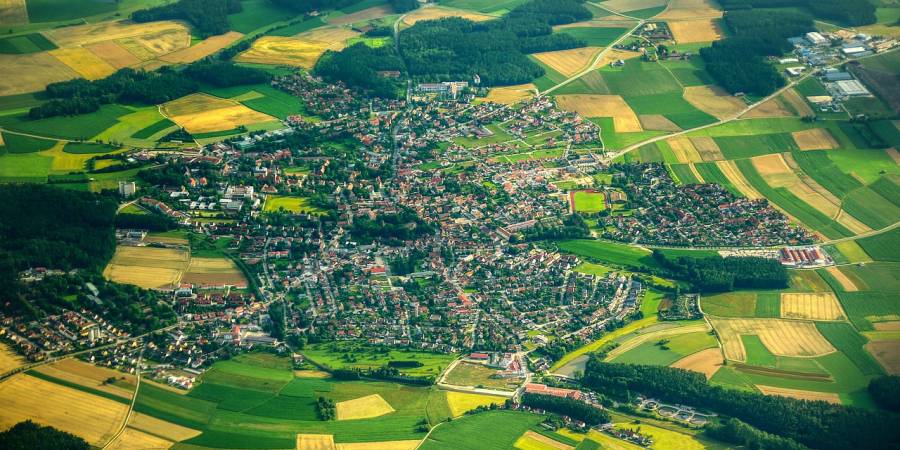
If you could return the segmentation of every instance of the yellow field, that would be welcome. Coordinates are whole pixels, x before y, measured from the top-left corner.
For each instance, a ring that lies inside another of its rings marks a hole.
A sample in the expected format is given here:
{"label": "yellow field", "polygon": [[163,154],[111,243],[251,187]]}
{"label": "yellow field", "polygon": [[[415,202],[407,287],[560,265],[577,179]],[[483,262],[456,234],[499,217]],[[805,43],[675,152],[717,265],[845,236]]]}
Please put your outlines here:
{"label": "yellow field", "polygon": [[196,285],[213,287],[230,285],[233,286],[246,286],[247,282],[241,271],[237,267],[231,259],[223,258],[192,258],[189,266],[182,278],[182,282]]}
{"label": "yellow field", "polygon": [[701,156],[689,138],[683,137],[674,137],[666,140],[673,152],[679,162],[683,163],[698,162],[702,162],[703,160]]}
{"label": "yellow field", "polygon": [[187,252],[173,249],[146,247],[140,247],[120,246],[104,271],[104,277],[113,281],[126,284],[132,284],[149,289],[167,289],[177,286],[189,264],[189,256]]}
{"label": "yellow field", "polygon": [[845,273],[841,271],[839,267],[832,266],[826,269],[829,274],[841,285],[842,289],[846,292],[856,292],[860,290],[856,285]]}
{"label": "yellow field", "polygon": [[112,40],[88,45],[85,47],[98,57],[102,59],[111,66],[117,69],[131,66],[142,62],[139,58]]}
{"label": "yellow field", "polygon": [[584,47],[574,49],[537,53],[533,54],[534,57],[548,66],[567,77],[571,77],[591,64],[596,56],[603,49],[599,47]]}
{"label": "yellow field", "polygon": [[785,106],[780,97],[775,97],[757,105],[757,106],[741,116],[741,118],[764,118],[787,117],[795,116],[786,106]]}
{"label": "yellow field", "polygon": [[123,433],[114,441],[104,448],[116,450],[134,450],[136,449],[147,450],[168,449],[175,443],[134,429],[127,426]]}
{"label": "yellow field", "polygon": [[189,63],[199,60],[216,52],[243,37],[243,34],[235,31],[231,31],[227,33],[210,37],[200,43],[178,51],[164,55],[160,59],[167,62],[178,63]]}
{"label": "yellow field", "polygon": [[173,21],[160,21],[144,23],[138,23],[122,20],[123,21],[104,22],[52,29],[46,32],[47,37],[51,39],[56,45],[62,48],[84,46],[90,44],[106,41],[130,38],[142,38],[154,48],[153,40],[158,39],[162,36],[169,36],[164,32],[173,31],[178,32],[182,39],[182,47],[187,47],[190,43],[190,34],[188,29],[184,24]]}
{"label": "yellow field", "polygon": [[294,370],[293,372],[295,377],[300,378],[321,378],[319,379],[328,378],[332,376],[327,372],[317,370],[313,370],[305,369],[303,370]]}
{"label": "yellow field", "polygon": [[490,90],[488,95],[485,99],[485,101],[508,105],[511,105],[533,96],[537,88],[532,84],[522,84],[524,85],[509,86],[494,88]]}
{"label": "yellow field", "polygon": [[713,1],[709,0],[672,0],[665,11],[654,18],[661,19],[688,19],[711,18],[720,18],[723,14],[722,10],[718,9]]}
{"label": "yellow field", "polygon": [[[65,142],[60,141],[49,149],[38,153],[40,155],[52,158],[51,167],[52,172],[64,174],[76,171],[84,171],[86,162],[98,154],[82,154],[68,153],[64,151]],[[121,152],[118,150],[111,153]]]}
{"label": "yellow field", "polygon": [[28,14],[25,0],[0,0],[0,25],[19,24],[28,23]]}
{"label": "yellow field", "polygon": [[189,95],[162,105],[161,110],[167,117],[191,133],[204,133],[231,130],[240,126],[277,120],[273,117],[253,110],[233,100],[223,99],[206,94],[199,93]]}
{"label": "yellow field", "polygon": [[561,95],[556,97],[557,103],[561,109],[576,112],[586,117],[613,117],[615,132],[633,132],[642,131],[640,122],[636,115],[620,95],[595,95],[575,94],[573,95]]}
{"label": "yellow field", "polygon": [[722,38],[722,32],[717,23],[714,19],[698,19],[696,20],[669,21],[668,25],[676,42],[681,44],[690,43],[711,42]]}
{"label": "yellow field", "polygon": [[828,130],[820,128],[806,130],[793,132],[792,137],[801,150],[825,150],[834,149],[840,146]]}
{"label": "yellow field", "polygon": [[888,321],[886,322],[881,322],[873,323],[875,330],[880,331],[900,331],[900,321]]}
{"label": "yellow field", "polygon": [[336,449],[339,450],[415,450],[422,441],[418,440],[400,440],[396,441],[371,442],[353,443],[348,443],[336,444]]}
{"label": "yellow field", "polygon": [[885,369],[889,374],[896,375],[900,375],[900,341],[892,340],[882,340],[878,341],[871,341],[865,347]]}
{"label": "yellow field", "polygon": [[608,9],[618,12],[624,12],[651,8],[665,5],[665,0],[610,0],[599,3],[600,5]]}
{"label": "yellow field", "polygon": [[265,36],[255,41],[250,49],[242,53],[235,59],[240,62],[280,64],[309,69],[313,67],[320,57],[328,48],[322,43],[305,41],[292,37]]}
{"label": "yellow field", "polygon": [[597,63],[596,67],[601,67],[609,65],[612,62],[619,60],[627,60],[635,58],[641,56],[641,53],[631,51],[614,49],[607,51]]}
{"label": "yellow field", "polygon": [[62,48],[50,51],[49,53],[74,70],[87,80],[94,80],[103,78],[115,72],[116,69],[110,65],[86,48],[79,47],[73,48]]}
{"label": "yellow field", "polygon": [[0,54],[0,96],[19,94],[43,90],[50,83],[64,81],[79,77],[79,74],[56,58],[45,52],[15,55]]}
{"label": "yellow field", "polygon": [[451,391],[446,391],[447,402],[454,417],[459,417],[467,412],[480,406],[486,406],[492,404],[502,405],[506,399],[505,397],[467,393]]}
{"label": "yellow field", "polygon": [[[198,436],[202,432],[156,418],[142,413],[135,412],[132,417],[128,425],[130,427],[165,439],[171,441],[183,441]],[[181,393],[186,391],[179,390]]]}
{"label": "yellow field", "polygon": [[744,196],[750,199],[759,199],[763,197],[746,179],[737,167],[733,161],[716,161],[716,165],[736,189]]}
{"label": "yellow field", "polygon": [[336,416],[337,420],[350,420],[377,417],[394,412],[393,407],[388,403],[378,394],[371,395],[351,400],[336,403]]}
{"label": "yellow field", "polygon": [[682,129],[663,115],[654,114],[652,115],[639,115],[639,120],[643,129],[645,130],[664,131],[671,131],[669,132],[681,131]]}
{"label": "yellow field", "polygon": [[688,333],[709,331],[708,325],[704,322],[683,326],[642,333],[619,344],[619,346],[607,353],[607,361],[611,360],[640,345],[646,342],[653,341],[657,341],[669,337]]}
{"label": "yellow field", "polygon": [[394,10],[389,5],[382,5],[365,9],[354,13],[348,14],[332,19],[328,19],[328,23],[338,25],[346,25],[358,22],[366,21],[394,14]]}
{"label": "yellow field", "polygon": [[574,447],[562,443],[530,430],[526,432],[515,442],[514,447],[521,450],[572,450]]}
{"label": "yellow field", "polygon": [[757,335],[768,350],[775,355],[782,356],[819,356],[831,353],[835,351],[831,344],[819,333],[813,322],[805,322],[781,319],[735,319],[715,318],[709,317],[722,344],[727,360],[746,361],[746,354],[740,335]]}
{"label": "yellow field", "polygon": [[466,11],[441,7],[431,7],[427,8],[419,8],[407,14],[403,19],[403,23],[407,25],[413,25],[419,21],[440,19],[446,17],[460,17],[477,22],[495,19],[497,17]]}
{"label": "yellow field", "polygon": [[721,349],[717,347],[703,350],[687,356],[673,363],[671,367],[694,371],[704,374],[709,380],[719,368],[723,365],[724,361]]}
{"label": "yellow field", "polygon": [[333,439],[333,435],[315,434],[297,434],[297,450],[335,450],[336,448]]}
{"label": "yellow field", "polygon": [[824,292],[820,293],[781,293],[781,317],[788,318],[818,320],[842,320],[845,316],[836,297],[833,292]]}
{"label": "yellow field", "polygon": [[687,101],[697,108],[719,119],[724,119],[734,117],[746,107],[745,103],[740,99],[729,94],[721,88],[714,86],[690,86],[685,88],[684,97]]}
{"label": "yellow field", "polygon": [[3,406],[0,410],[0,429],[6,429],[21,421],[30,420],[80,436],[94,446],[102,446],[116,433],[126,417],[129,408],[125,404],[66,387],[23,374],[18,374],[0,384],[0,402]]}
{"label": "yellow field", "polygon": [[755,385],[763,394],[770,395],[775,395],[813,401],[824,401],[835,404],[841,404],[840,398],[838,394],[785,388],[760,385]]}
{"label": "yellow field", "polygon": [[7,344],[0,342],[0,373],[4,373],[22,366],[25,365],[26,361],[23,357],[18,354],[14,349],[10,348]]}
{"label": "yellow field", "polygon": [[105,383],[106,379],[113,378],[118,380],[123,379],[133,387],[135,382],[135,376],[106,368],[99,367],[73,358],[69,358],[47,365],[40,366],[36,371],[50,376],[114,395],[126,399],[132,399],[133,389]]}

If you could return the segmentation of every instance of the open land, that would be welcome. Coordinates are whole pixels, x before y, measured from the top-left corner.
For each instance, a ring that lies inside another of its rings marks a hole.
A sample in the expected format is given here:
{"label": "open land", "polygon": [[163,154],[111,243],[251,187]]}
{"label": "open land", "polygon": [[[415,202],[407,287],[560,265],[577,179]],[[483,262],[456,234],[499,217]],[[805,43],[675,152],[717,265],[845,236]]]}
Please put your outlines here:
{"label": "open land", "polygon": [[[135,379],[133,375],[123,373],[110,369],[104,368],[75,359],[70,358],[39,367],[35,371],[54,378],[120,397],[124,399],[131,400]],[[106,383],[110,379],[116,379],[116,383]]]}
{"label": "open land", "polygon": [[167,62],[176,63],[189,63],[199,60],[216,52],[236,41],[244,36],[243,34],[235,31],[231,31],[220,35],[213,36],[197,44],[181,50],[164,55],[160,59]]}
{"label": "open land", "polygon": [[177,285],[188,267],[190,258],[186,251],[165,248],[143,247],[120,246],[104,271],[104,276],[113,281],[126,284],[132,284],[145,288],[169,288]]}
{"label": "open land", "polygon": [[349,39],[359,36],[359,33],[342,27],[316,29],[293,37],[271,36],[265,36],[255,41],[250,49],[240,54],[235,60],[241,62],[267,64],[279,64],[309,69],[313,67],[324,52],[328,50],[340,50],[346,47],[346,43]]}
{"label": "open land", "polygon": [[794,398],[803,400],[818,401],[825,401],[834,404],[842,404],[839,395],[835,393],[831,393],[793,389],[769,386],[761,385],[755,385],[763,394],[770,395],[775,395]]}
{"label": "open land", "polygon": [[839,144],[827,130],[822,128],[816,128],[812,129],[793,132],[792,136],[800,150],[826,150],[838,148]]}
{"label": "open land", "polygon": [[820,320],[839,320],[845,317],[835,295],[829,291],[824,293],[782,293],[780,302],[781,306],[781,317],[786,318]]}
{"label": "open land", "polygon": [[695,107],[721,120],[727,118],[734,116],[746,107],[744,102],[716,86],[703,85],[705,86],[689,86],[685,88],[684,94],[684,98]]}
{"label": "open land", "polygon": [[160,109],[167,117],[191,133],[205,133],[232,130],[242,126],[278,120],[273,117],[253,110],[233,100],[223,99],[206,94],[197,93],[163,104]]}
{"label": "open land", "polygon": [[564,110],[576,112],[586,117],[613,117],[615,132],[637,132],[642,131],[641,124],[637,116],[621,96],[617,95],[590,95],[577,94],[573,95],[561,95],[557,97],[558,106]]}
{"label": "open land", "polygon": [[764,345],[772,354],[780,356],[819,356],[834,352],[834,347],[821,335],[812,322],[807,322],[779,319],[739,319],[709,318],[721,341],[727,359],[738,361],[746,361],[746,353],[741,336],[746,335],[757,335]]}
{"label": "open land", "polygon": [[676,42],[680,44],[707,42],[718,40],[722,38],[722,33],[715,19],[698,19],[696,20],[672,21],[668,22],[669,27]]}
{"label": "open land", "polygon": [[583,47],[581,48],[539,53],[532,55],[537,59],[567,77],[571,77],[589,65],[602,49],[598,47]]}
{"label": "open land", "polygon": [[234,286],[243,288],[247,286],[247,281],[243,274],[231,260],[226,258],[204,258],[192,257],[189,265],[181,280],[182,282],[204,287],[213,287]]}
{"label": "open land", "polygon": [[10,348],[7,344],[0,342],[0,373],[4,373],[22,366],[25,365],[25,360],[14,350]]}
{"label": "open land", "polygon": [[882,366],[888,373],[895,375],[900,375],[900,341],[896,340],[877,340],[867,343],[866,348],[869,352]]}
{"label": "open land", "polygon": [[558,450],[572,450],[574,447],[560,442],[538,433],[529,430],[518,439],[514,445],[515,448],[522,450],[528,450],[545,449],[549,450],[553,449]]}
{"label": "open land", "polygon": [[721,349],[717,347],[703,350],[687,356],[673,363],[671,367],[694,371],[704,374],[709,380],[723,364],[724,360]]}
{"label": "open land", "polygon": [[378,417],[395,411],[393,407],[388,403],[378,394],[371,395],[351,400],[344,401],[336,403],[336,416],[337,420],[351,420]]}
{"label": "open land", "polygon": [[495,16],[476,13],[468,11],[454,9],[441,7],[431,7],[429,8],[419,8],[407,14],[403,19],[403,23],[410,26],[420,21],[440,19],[446,17],[460,17],[477,22],[495,19]]}
{"label": "open land", "polygon": [[534,93],[537,88],[532,84],[522,84],[524,85],[509,86],[492,88],[485,100],[501,104],[510,105],[517,103],[534,95]]}
{"label": "open land", "polygon": [[668,3],[667,10],[655,17],[659,19],[684,19],[715,18],[722,17],[723,13],[711,0],[674,0]]}

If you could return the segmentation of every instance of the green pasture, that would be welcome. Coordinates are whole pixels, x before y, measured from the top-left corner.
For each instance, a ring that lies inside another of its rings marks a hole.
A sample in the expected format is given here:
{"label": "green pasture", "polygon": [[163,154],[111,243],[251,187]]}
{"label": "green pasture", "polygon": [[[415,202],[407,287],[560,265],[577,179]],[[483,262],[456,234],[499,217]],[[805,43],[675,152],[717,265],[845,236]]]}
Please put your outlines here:
{"label": "green pasture", "polygon": [[439,2],[442,6],[479,12],[488,14],[508,11],[524,3],[527,0],[447,0]]}
{"label": "green pasture", "polygon": [[137,139],[147,139],[163,131],[174,131],[177,126],[174,122],[166,118],[161,118],[161,119],[139,130],[130,136]]}
{"label": "green pasture", "polygon": [[645,342],[610,360],[615,363],[661,365],[667,366],[684,357],[704,349],[716,347],[717,343],[716,338],[707,331],[682,334],[664,338],[667,342],[662,346],[656,341]]}
{"label": "green pasture", "polygon": [[742,136],[723,136],[714,138],[726,159],[734,159],[749,158],[769,154],[786,152],[799,150],[795,142],[790,134],[782,133],[775,133],[771,134],[746,135]]}
{"label": "green pasture", "polygon": [[68,142],[63,148],[63,152],[74,154],[103,154],[112,152],[118,149],[118,147],[106,144],[101,144],[89,142]]}
{"label": "green pasture", "polygon": [[321,17],[316,17],[314,18],[306,19],[268,33],[266,35],[289,37],[327,25],[325,21],[323,21]]}
{"label": "green pasture", "polygon": [[705,314],[722,317],[754,317],[756,312],[757,294],[754,292],[742,291],[737,291],[708,295],[701,296],[700,303],[701,308]]}
{"label": "green pasture", "polygon": [[69,117],[61,116],[35,120],[29,119],[27,115],[0,116],[0,125],[9,130],[54,138],[81,140],[89,140],[117,123],[119,118],[133,112],[133,110],[117,104],[104,105],[96,112]]}
{"label": "green pasture", "polygon": [[419,368],[402,368],[401,372],[413,376],[436,376],[452,362],[457,356],[451,355],[373,346],[361,342],[349,341],[342,341],[318,344],[310,344],[305,347],[302,352],[305,356],[316,363],[333,369],[352,368],[358,369],[377,368],[385,365],[392,361],[417,361],[423,365]]}
{"label": "green pasture", "polygon": [[839,197],[842,197],[855,190],[864,186],[857,179],[841,170],[832,160],[829,156],[829,151],[821,150],[813,151],[796,151],[792,153],[793,158],[804,172],[829,191]]}
{"label": "green pasture", "polygon": [[29,19],[31,23],[42,22],[50,22],[63,21],[75,19],[113,12],[117,9],[118,2],[114,2],[99,0],[27,0],[27,7]]}
{"label": "green pasture", "polygon": [[688,136],[693,137],[697,137],[702,136],[715,138],[729,136],[749,136],[773,134],[788,133],[816,128],[822,126],[812,123],[803,122],[800,118],[762,118],[758,119],[742,119],[729,122],[689,133]]}
{"label": "green pasture", "polygon": [[605,150],[606,149],[618,150],[651,138],[665,134],[665,132],[657,131],[627,132],[616,132],[613,118],[609,117],[588,118],[588,120],[597,124],[601,129],[601,136]]}
{"label": "green pasture", "polygon": [[232,30],[247,34],[253,31],[274,23],[289,20],[297,16],[294,12],[281,8],[267,0],[242,0],[242,11],[238,13],[229,15],[227,19],[229,25]]}
{"label": "green pasture", "polygon": [[629,59],[623,67],[603,67],[600,72],[611,92],[627,97],[653,95],[669,93],[681,94],[682,90],[677,81],[666,69],[656,63],[645,62]]}
{"label": "green pasture", "polygon": [[3,38],[0,38],[0,54],[23,54],[34,53],[56,49],[56,45],[41,34],[37,33],[31,33],[29,34],[21,35]]}
{"label": "green pasture", "polygon": [[716,118],[694,107],[683,98],[681,91],[665,93],[644,95],[633,95],[623,96],[626,101],[638,115],[661,114],[683,129],[689,129],[716,122]]}
{"label": "green pasture", "polygon": [[863,187],[848,194],[844,199],[842,206],[847,212],[873,229],[878,230],[889,226],[900,221],[900,208],[897,204],[900,198],[894,197],[897,185],[888,180],[880,188],[892,198],[887,199],[874,190],[868,187]]}
{"label": "green pasture", "polygon": [[611,242],[590,240],[567,240],[557,242],[558,247],[561,251],[578,255],[587,259],[620,267],[636,268],[640,269],[645,267],[658,268],[658,263],[653,259],[649,250]]}
{"label": "green pasture", "polygon": [[688,61],[679,60],[661,61],[660,64],[669,69],[677,80],[685,87],[694,86],[701,86],[715,84],[714,80],[709,75],[701,58],[694,58]]}
{"label": "green pasture", "polygon": [[668,166],[670,167],[674,175],[676,180],[682,184],[696,184],[700,182],[695,176],[692,171],[688,164],[672,164]]}
{"label": "green pasture", "polygon": [[283,210],[287,212],[298,214],[303,213],[307,214],[320,215],[324,214],[325,210],[310,204],[309,199],[304,197],[296,197],[273,195],[269,195],[266,200],[264,208],[264,212],[278,212]]}
{"label": "green pasture", "polygon": [[57,141],[37,138],[7,132],[2,134],[5,150],[11,154],[20,154],[33,153],[48,150],[56,145]]}
{"label": "green pasture", "polygon": [[644,19],[648,19],[653,17],[659,14],[665,10],[666,6],[662,5],[664,6],[660,6],[628,11],[625,12],[627,15]]}
{"label": "green pasture", "polygon": [[487,448],[512,448],[516,440],[530,428],[542,420],[541,416],[522,412],[510,411],[493,411],[463,417],[443,425],[434,430],[420,448],[424,450],[437,450],[441,449],[456,450],[479,450]]}
{"label": "green pasture", "polygon": [[880,261],[891,261],[900,262],[900,229],[893,229],[893,230],[880,234],[860,239],[856,242],[871,258]]}
{"label": "green pasture", "polygon": [[601,47],[607,47],[622,35],[630,30],[629,28],[601,27],[573,27],[560,29],[558,33],[570,35],[575,38],[586,42],[588,46]]}
{"label": "green pasture", "polygon": [[840,352],[847,356],[859,369],[863,374],[874,376],[883,375],[884,372],[880,364],[866,351],[864,347],[868,340],[857,332],[850,324],[839,322],[816,322],[816,326],[820,333]]}
{"label": "green pasture", "polygon": [[776,357],[765,347],[758,335],[740,335],[745,351],[747,364],[756,366],[769,367],[774,367],[776,363]]}

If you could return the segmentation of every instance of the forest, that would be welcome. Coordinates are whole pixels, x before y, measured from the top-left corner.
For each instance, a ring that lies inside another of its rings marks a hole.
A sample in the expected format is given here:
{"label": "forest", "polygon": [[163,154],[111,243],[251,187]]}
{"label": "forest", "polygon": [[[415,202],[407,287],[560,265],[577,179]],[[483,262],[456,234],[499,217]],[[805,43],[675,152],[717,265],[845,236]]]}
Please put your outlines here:
{"label": "forest", "polygon": [[582,401],[573,399],[553,396],[529,393],[522,394],[521,403],[526,406],[542,409],[583,421],[589,425],[592,426],[610,422],[610,416],[606,411],[590,405]]}
{"label": "forest", "polygon": [[387,241],[402,245],[401,241],[411,240],[434,232],[433,227],[424,221],[411,210],[404,209],[395,214],[381,214],[373,219],[364,215],[354,219],[350,232],[353,238],[363,244],[367,244],[377,241]]}
{"label": "forest", "polygon": [[314,70],[316,74],[330,81],[335,81],[339,80],[351,87],[369,91],[376,96],[387,98],[396,96],[398,84],[395,80],[377,75],[379,71],[403,71],[404,67],[403,62],[392,45],[375,48],[370,47],[364,43],[360,42],[339,52],[329,51],[324,54],[317,63]]}
{"label": "forest", "polygon": [[888,448],[900,440],[900,428],[896,427],[896,419],[892,414],[818,401],[810,401],[737,390],[711,385],[701,373],[668,367],[604,363],[594,355],[588,362],[581,382],[586,386],[612,396],[627,397],[637,394],[649,395],[667,402],[673,402],[704,408],[738,419],[763,431],[796,441],[811,448],[826,450],[842,450],[852,448]]}
{"label": "forest", "polygon": [[856,26],[871,24],[876,22],[875,7],[869,0],[721,0],[720,3],[723,8],[730,11],[757,8],[789,8],[793,7],[806,8],[817,17],[831,20],[835,20],[847,25]]}
{"label": "forest", "polygon": [[43,449],[66,450],[87,450],[91,448],[89,444],[79,437],[69,433],[61,431],[49,426],[43,426],[28,420],[19,423],[0,433],[0,448],[8,450],[28,450]]}
{"label": "forest", "polygon": [[666,256],[664,252],[655,249],[652,256],[665,270],[664,275],[672,278],[691,282],[700,292],[726,292],[736,289],[782,289],[788,287],[789,277],[786,269],[778,260],[756,257],[727,257],[713,256],[702,258],[683,257],[673,258]]}
{"label": "forest", "polygon": [[227,33],[230,29],[227,19],[227,15],[237,13],[242,11],[240,0],[179,0],[178,2],[136,11],[131,16],[132,20],[140,23],[165,20],[184,20],[190,22],[202,38]]}

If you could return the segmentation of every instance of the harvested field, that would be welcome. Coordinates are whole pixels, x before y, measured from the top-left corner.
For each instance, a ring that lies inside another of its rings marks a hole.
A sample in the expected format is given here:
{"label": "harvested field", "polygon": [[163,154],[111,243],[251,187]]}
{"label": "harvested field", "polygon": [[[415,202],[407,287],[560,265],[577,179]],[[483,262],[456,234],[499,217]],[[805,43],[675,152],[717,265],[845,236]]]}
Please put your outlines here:
{"label": "harvested field", "polygon": [[95,55],[100,58],[115,69],[119,69],[141,63],[141,59],[113,41],[106,41],[88,45],[85,47]]}
{"label": "harvested field", "polygon": [[335,450],[336,448],[333,439],[333,435],[315,434],[297,434],[297,450]]}
{"label": "harvested field", "polygon": [[53,377],[130,400],[134,390],[126,387],[107,383],[105,381],[110,378],[124,381],[133,387],[135,382],[135,376],[106,368],[99,367],[73,358],[69,358],[49,365],[41,366],[34,371]]}
{"label": "harvested field", "polygon": [[685,88],[684,99],[697,108],[721,120],[722,119],[733,117],[747,106],[742,100],[729,94],[722,89],[716,86],[689,86]]}
{"label": "harvested field", "polygon": [[201,432],[193,429],[162,420],[136,411],[132,416],[128,426],[135,429],[172,441],[183,441],[198,436]]}
{"label": "harvested field", "polygon": [[654,18],[659,19],[683,19],[718,18],[722,17],[723,13],[711,0],[672,0],[665,11]]}
{"label": "harvested field", "polygon": [[576,94],[556,96],[558,106],[562,109],[576,112],[586,117],[612,117],[616,132],[638,132],[642,130],[638,117],[620,95],[591,95]]}
{"label": "harvested field", "polygon": [[86,48],[79,47],[73,48],[62,48],[50,51],[50,54],[71,68],[84,78],[90,80],[96,80],[107,76],[115,72],[115,68]]}
{"label": "harvested field", "polygon": [[897,165],[900,165],[900,152],[893,148],[888,148],[890,149],[886,149],[886,152]]}
{"label": "harvested field", "polygon": [[[171,33],[180,37],[180,48],[190,46],[190,34],[188,28],[182,23],[171,21],[159,21],[143,23],[136,23],[124,21],[105,22],[58,28],[46,32],[47,37],[60,47],[73,47],[84,46],[105,41],[132,38],[137,38],[143,40],[153,48],[161,47],[162,43],[154,44],[154,40],[161,39],[168,41]],[[172,45],[168,43],[163,46],[168,48]]]}
{"label": "harvested field", "polygon": [[311,370],[306,369],[302,370],[294,370],[293,372],[295,377],[300,378],[316,378],[320,379],[329,378],[332,376],[327,372],[316,370]]}
{"label": "harvested field", "polygon": [[410,13],[403,19],[403,23],[410,26],[420,21],[427,20],[433,20],[448,17],[460,17],[477,22],[495,19],[497,17],[488,15],[475,13],[461,10],[439,7],[431,7],[427,8],[420,8]]}
{"label": "harvested field", "polygon": [[613,49],[611,49],[604,54],[594,67],[604,67],[608,65],[612,62],[619,60],[627,60],[635,58],[641,56],[641,53],[637,52]]}
{"label": "harvested field", "polygon": [[676,42],[680,44],[692,43],[709,42],[718,40],[722,38],[722,32],[715,19],[699,19],[696,20],[672,21],[668,22],[669,27]]}
{"label": "harvested field", "polygon": [[693,137],[689,139],[696,149],[703,161],[717,161],[724,160],[725,158],[715,140],[710,137]]}
{"label": "harvested field", "polygon": [[201,93],[197,93],[163,104],[160,109],[168,118],[191,133],[204,133],[231,130],[240,126],[277,120],[273,117],[253,110],[233,100],[224,99]]}
{"label": "harvested field", "polygon": [[348,14],[332,19],[327,20],[329,23],[337,25],[345,25],[374,19],[394,14],[394,9],[387,5],[381,5],[359,11],[354,13]]}
{"label": "harvested field", "polygon": [[143,450],[168,449],[175,443],[134,429],[127,426],[123,433],[105,448],[116,450],[124,450],[145,449]]}
{"label": "harvested field", "polygon": [[313,30],[293,37],[265,36],[255,41],[250,49],[242,53],[237,57],[237,61],[243,62],[267,64],[281,64],[309,69],[315,65],[321,55],[327,50],[340,50],[346,47],[346,41],[361,34],[345,28],[332,27]]}
{"label": "harvested field", "polygon": [[827,129],[818,128],[793,132],[792,136],[800,150],[827,150],[839,147],[838,143]]}
{"label": "harvested field", "polygon": [[686,163],[703,161],[701,156],[689,138],[683,137],[674,137],[666,140],[679,162]]}
{"label": "harvested field", "polygon": [[532,97],[537,89],[535,85],[531,84],[522,84],[524,85],[509,86],[494,88],[491,89],[488,95],[484,100],[487,101],[508,105],[514,104],[525,99]]}
{"label": "harvested field", "polygon": [[788,318],[818,320],[842,320],[845,316],[835,295],[831,292],[823,292],[821,293],[782,293],[780,302],[781,308],[781,317]]}
{"label": "harvested field", "polygon": [[418,440],[400,440],[396,441],[372,442],[348,443],[344,443],[336,444],[336,449],[339,450],[415,450],[422,441]]}
{"label": "harvested field", "polygon": [[703,373],[709,380],[717,370],[723,365],[724,361],[721,349],[717,347],[703,350],[682,358],[671,365],[671,367],[678,368]]}
{"label": "harvested field", "polygon": [[227,33],[210,37],[203,41],[197,44],[181,50],[162,56],[160,59],[167,62],[178,63],[189,63],[199,60],[216,52],[236,41],[244,36],[243,34],[235,31],[231,31]]}
{"label": "harvested field", "polygon": [[189,256],[187,252],[173,249],[120,246],[104,271],[104,277],[115,282],[130,284],[149,289],[167,289],[177,285],[188,266]]}
{"label": "harvested field", "polygon": [[19,94],[44,90],[47,84],[74,79],[80,75],[58,59],[45,52],[14,55],[0,54],[0,96]]}
{"label": "harvested field", "polygon": [[458,417],[463,415],[467,412],[481,406],[486,406],[492,404],[502,405],[506,399],[506,397],[458,392],[454,391],[446,391],[447,402],[454,417]]}
{"label": "harvested field", "polygon": [[735,188],[745,197],[752,199],[759,199],[763,197],[746,179],[734,163],[734,161],[716,161],[716,166]]}
{"label": "harvested field", "polygon": [[189,283],[196,286],[213,287],[232,286],[243,287],[247,287],[247,281],[242,273],[230,259],[224,258],[192,258],[186,272],[182,278],[182,283]]}
{"label": "harvested field", "polygon": [[0,342],[0,373],[4,373],[22,366],[25,365],[26,361],[23,357],[18,354],[15,350],[4,343]]}
{"label": "harvested field", "polygon": [[128,413],[128,405],[66,387],[23,374],[18,374],[0,384],[0,403],[4,404],[0,412],[0,429],[6,429],[21,421],[30,420],[80,436],[94,446],[102,447],[118,430]]}
{"label": "harvested field", "polygon": [[803,400],[818,401],[825,401],[834,404],[841,404],[839,395],[835,393],[831,393],[792,389],[760,385],[754,386],[766,395],[775,395],[794,398]]}
{"label": "harvested field", "polygon": [[867,344],[866,348],[884,368],[889,374],[896,375],[900,375],[900,341],[892,340],[883,340],[879,341],[872,341]]}
{"label": "harvested field", "polygon": [[799,94],[796,90],[792,88],[785,91],[779,98],[783,100],[788,105],[801,117],[814,116],[815,114],[810,106]]}
{"label": "harvested field", "polygon": [[860,289],[856,285],[845,273],[841,271],[839,267],[831,266],[825,270],[840,284],[842,289],[846,292],[856,292]]}
{"label": "harvested field", "polygon": [[520,449],[534,449],[538,448],[542,449],[573,450],[574,447],[560,442],[530,430],[522,435],[515,443],[515,448]]}
{"label": "harvested field", "polygon": [[900,331],[900,321],[889,321],[887,322],[877,322],[873,324],[875,330],[880,331]]}
{"label": "harvested field", "polygon": [[657,114],[652,115],[639,115],[639,120],[643,129],[645,130],[662,131],[666,131],[673,132],[679,131],[683,130],[664,116]]}
{"label": "harvested field", "polygon": [[598,47],[584,47],[572,49],[532,54],[534,57],[548,66],[567,77],[573,76],[591,64],[596,56],[602,49]]}
{"label": "harvested field", "polygon": [[776,319],[736,319],[710,318],[722,344],[727,359],[742,362],[746,362],[746,352],[740,335],[757,335],[765,347],[773,354],[779,356],[819,356],[831,353],[835,351],[834,347],[823,337],[812,322],[803,322],[794,320]]}
{"label": "harvested field", "polygon": [[790,117],[795,115],[787,108],[779,97],[775,97],[760,104],[741,116],[741,118],[767,118]]}
{"label": "harvested field", "polygon": [[351,400],[336,403],[336,416],[337,420],[346,420],[363,419],[377,417],[394,412],[394,408],[388,403],[378,394],[371,395]]}
{"label": "harvested field", "polygon": [[0,0],[0,25],[19,24],[28,23],[28,14],[25,0]]}
{"label": "harvested field", "polygon": [[665,0],[608,0],[599,4],[608,9],[618,12],[623,12],[647,9],[665,5]]}

